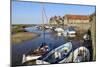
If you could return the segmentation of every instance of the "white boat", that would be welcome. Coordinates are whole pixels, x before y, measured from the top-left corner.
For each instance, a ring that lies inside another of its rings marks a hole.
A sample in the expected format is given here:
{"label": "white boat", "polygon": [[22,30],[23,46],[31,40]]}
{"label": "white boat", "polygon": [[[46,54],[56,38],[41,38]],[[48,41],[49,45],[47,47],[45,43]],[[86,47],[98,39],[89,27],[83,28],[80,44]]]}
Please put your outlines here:
{"label": "white boat", "polygon": [[58,32],[63,32],[65,31],[61,28],[56,28],[55,31]]}
{"label": "white boat", "polygon": [[[40,63],[37,62],[36,64],[49,64],[58,63],[64,59],[65,57],[69,56],[70,53],[72,49],[72,43],[70,42],[68,42],[52,50],[45,56],[43,56],[36,60],[40,61],[38,62]],[[47,63],[42,63],[45,62]]]}
{"label": "white boat", "polygon": [[72,37],[76,37],[76,32],[74,28],[72,27],[68,27],[65,31],[64,29],[63,35],[65,36]]}
{"label": "white boat", "polygon": [[64,30],[61,28],[57,28],[53,30],[56,32],[57,32],[57,36],[61,36],[63,34]]}
{"label": "white boat", "polygon": [[73,53],[73,62],[85,62],[90,60],[90,53],[88,49],[85,47],[84,46],[77,48]]}

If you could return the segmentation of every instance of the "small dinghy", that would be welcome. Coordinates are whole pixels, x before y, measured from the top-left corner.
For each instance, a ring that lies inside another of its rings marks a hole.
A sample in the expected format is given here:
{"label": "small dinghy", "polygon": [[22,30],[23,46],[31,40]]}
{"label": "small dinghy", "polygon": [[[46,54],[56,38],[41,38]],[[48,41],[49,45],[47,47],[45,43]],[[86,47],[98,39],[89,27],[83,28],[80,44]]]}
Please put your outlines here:
{"label": "small dinghy", "polygon": [[[43,56],[36,60],[37,61],[36,64],[50,64],[58,63],[68,56],[69,56],[70,53],[72,49],[72,44],[73,43],[70,42],[66,43],[52,50],[47,54]],[[44,62],[45,62],[46,63],[44,63]]]}
{"label": "small dinghy", "polygon": [[26,54],[23,54],[22,64],[23,63],[24,63],[28,61],[35,60],[37,59],[47,52],[48,52],[48,45],[46,43],[42,43],[40,47],[32,51],[30,51]]}
{"label": "small dinghy", "polygon": [[89,50],[85,47],[84,48],[83,46],[78,48],[72,53],[74,53],[73,56],[74,54],[73,58],[73,62],[86,62],[90,60],[90,54]]}

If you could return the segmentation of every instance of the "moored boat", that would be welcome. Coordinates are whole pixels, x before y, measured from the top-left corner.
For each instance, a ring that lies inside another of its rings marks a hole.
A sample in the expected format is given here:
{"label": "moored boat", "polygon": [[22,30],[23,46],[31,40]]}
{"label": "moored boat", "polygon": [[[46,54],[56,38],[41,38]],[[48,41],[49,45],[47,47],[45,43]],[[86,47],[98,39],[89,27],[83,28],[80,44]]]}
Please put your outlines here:
{"label": "moored boat", "polygon": [[73,62],[85,62],[90,60],[90,53],[88,49],[86,47],[82,46],[78,48],[73,52]]}
{"label": "moored boat", "polygon": [[63,34],[66,38],[66,36],[69,37],[76,37],[76,29],[75,31],[74,27],[70,26],[72,27],[69,27],[65,30],[64,30]]}
{"label": "moored boat", "polygon": [[[68,42],[50,51],[48,54],[44,55],[38,59],[36,60],[40,61],[35,64],[51,64],[58,63],[64,59],[64,58],[68,57],[72,49],[72,43],[70,42]],[[47,63],[42,63],[45,62]]]}
{"label": "moored boat", "polygon": [[47,52],[48,52],[48,45],[46,43],[42,43],[40,47],[32,51],[29,51],[27,54],[23,54],[22,64],[23,63],[24,63],[31,60],[36,60],[37,59]]}

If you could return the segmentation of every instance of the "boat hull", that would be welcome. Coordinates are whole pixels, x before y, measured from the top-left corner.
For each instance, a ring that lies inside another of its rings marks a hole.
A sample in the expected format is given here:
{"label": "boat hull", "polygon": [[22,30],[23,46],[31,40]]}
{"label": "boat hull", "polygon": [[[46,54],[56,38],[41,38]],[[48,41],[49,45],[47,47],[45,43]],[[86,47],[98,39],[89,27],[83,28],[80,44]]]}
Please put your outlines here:
{"label": "boat hull", "polygon": [[[72,43],[71,42],[66,43],[50,51],[46,56],[43,56],[40,58],[38,60],[44,61],[40,63],[39,64],[43,64],[43,62],[47,62],[51,64],[59,63],[61,61],[70,55],[70,53],[72,49]],[[64,50],[67,49],[67,52],[65,53]],[[36,64],[38,64],[38,62]],[[44,64],[45,64],[45,63]]]}

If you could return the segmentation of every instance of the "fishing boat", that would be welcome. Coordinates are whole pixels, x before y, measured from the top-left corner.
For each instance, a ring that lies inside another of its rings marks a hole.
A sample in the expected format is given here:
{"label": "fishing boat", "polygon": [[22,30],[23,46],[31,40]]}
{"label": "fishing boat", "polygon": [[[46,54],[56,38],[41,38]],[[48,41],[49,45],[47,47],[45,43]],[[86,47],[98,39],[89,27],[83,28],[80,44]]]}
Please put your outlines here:
{"label": "fishing boat", "polygon": [[86,62],[90,60],[90,53],[88,49],[86,47],[82,46],[80,47],[75,50],[74,49],[73,56],[73,62]]}
{"label": "fishing boat", "polygon": [[72,49],[72,43],[70,42],[68,42],[56,48],[51,50],[48,54],[44,55],[38,59],[36,60],[36,64],[51,64],[58,63],[64,59],[65,58],[69,56]]}

